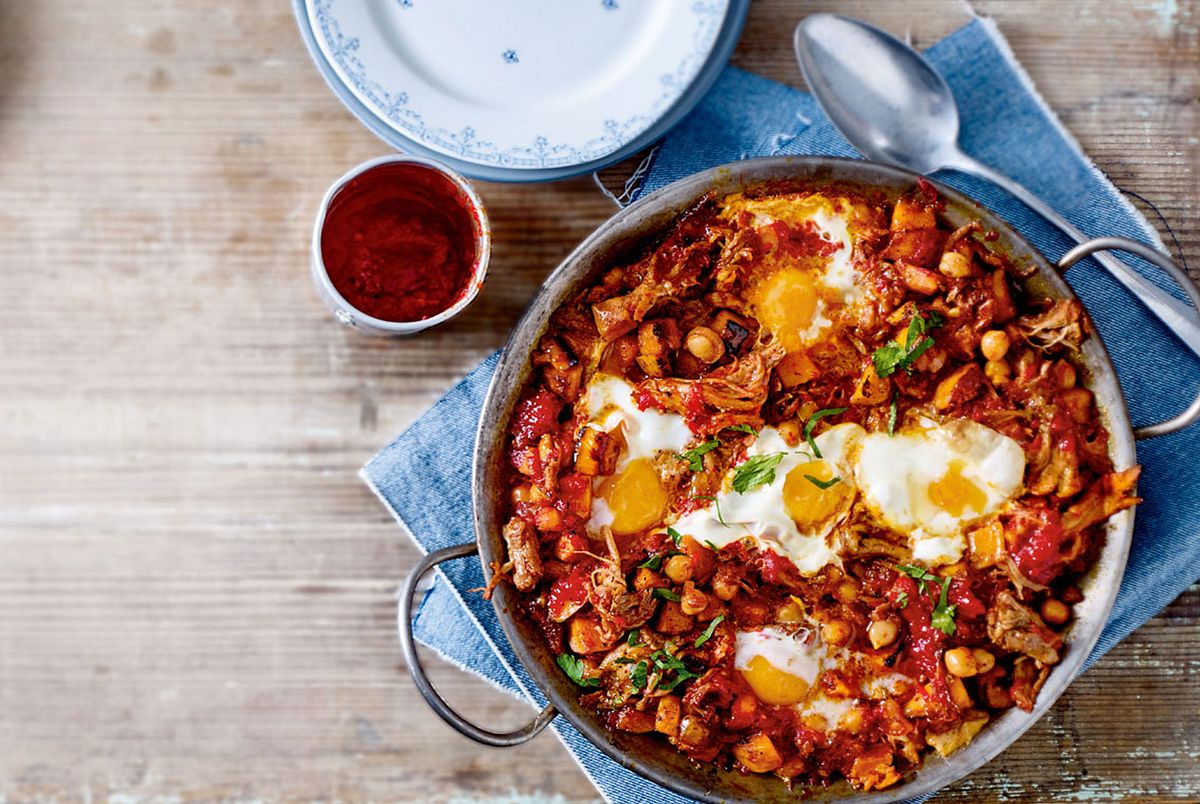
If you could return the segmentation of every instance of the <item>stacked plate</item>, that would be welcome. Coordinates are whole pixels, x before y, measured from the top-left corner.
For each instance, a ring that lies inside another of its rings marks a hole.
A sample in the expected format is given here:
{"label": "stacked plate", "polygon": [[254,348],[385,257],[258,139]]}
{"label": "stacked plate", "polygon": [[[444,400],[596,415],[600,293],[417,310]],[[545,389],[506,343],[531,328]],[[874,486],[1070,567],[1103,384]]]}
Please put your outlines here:
{"label": "stacked plate", "polygon": [[397,149],[438,159],[473,178],[500,181],[545,181],[596,170],[646,148],[691,110],[715,80],[737,42],[750,0],[328,0],[294,0],[297,21],[313,59],[337,96],[363,124]]}

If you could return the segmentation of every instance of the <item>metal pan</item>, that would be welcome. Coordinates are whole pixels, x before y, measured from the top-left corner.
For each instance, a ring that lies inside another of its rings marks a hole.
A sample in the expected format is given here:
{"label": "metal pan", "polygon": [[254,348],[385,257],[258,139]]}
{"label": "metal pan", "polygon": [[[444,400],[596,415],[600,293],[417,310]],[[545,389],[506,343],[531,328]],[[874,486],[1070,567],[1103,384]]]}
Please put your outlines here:
{"label": "metal pan", "polygon": [[[766,183],[785,190],[790,184],[810,188],[824,184],[850,185],[895,197],[912,187],[918,177],[906,171],[869,162],[826,157],[772,157],[739,162],[698,173],[660,190],[616,214],[581,243],[550,276],[517,325],[501,357],[483,409],[474,452],[473,495],[476,542],[431,553],[415,566],[401,594],[400,622],[403,651],[415,683],[427,702],[446,722],[473,740],[492,746],[512,746],[534,737],[559,714],[616,762],[673,791],[706,802],[794,802],[798,796],[775,777],[749,776],[693,763],[665,741],[653,736],[608,732],[593,713],[577,703],[577,689],[557,667],[537,628],[519,612],[512,588],[502,583],[493,598],[496,612],[518,658],[551,703],[529,725],[503,734],[472,724],[450,708],[427,681],[412,638],[412,607],[418,581],[429,569],[444,561],[478,553],[486,576],[493,561],[503,561],[502,467],[505,435],[513,407],[528,376],[530,354],[544,332],[551,313],[615,262],[630,256],[708,192],[727,193]],[[1133,531],[1134,509],[1111,517],[1102,554],[1081,585],[1086,599],[1076,607],[1063,661],[1051,673],[1031,713],[1013,709],[994,719],[971,744],[946,759],[931,755],[911,780],[881,792],[862,795],[843,782],[809,796],[814,801],[894,802],[936,791],[973,771],[1009,746],[1047,711],[1075,677],[1101,633],[1120,586]],[[1003,220],[955,190],[933,182],[946,204],[946,217],[956,226],[975,218],[1000,235],[996,245],[1019,263],[1035,269],[1025,286],[1035,297],[1074,298],[1059,272],[1098,250],[1123,250],[1140,256],[1172,276],[1200,311],[1200,290],[1170,259],[1148,246],[1121,238],[1099,238],[1074,248],[1053,266]],[[1200,418],[1200,395],[1171,420],[1133,429],[1119,383],[1104,344],[1094,335],[1082,345],[1085,376],[1111,437],[1110,452],[1116,470],[1135,464],[1135,440],[1175,432]]]}

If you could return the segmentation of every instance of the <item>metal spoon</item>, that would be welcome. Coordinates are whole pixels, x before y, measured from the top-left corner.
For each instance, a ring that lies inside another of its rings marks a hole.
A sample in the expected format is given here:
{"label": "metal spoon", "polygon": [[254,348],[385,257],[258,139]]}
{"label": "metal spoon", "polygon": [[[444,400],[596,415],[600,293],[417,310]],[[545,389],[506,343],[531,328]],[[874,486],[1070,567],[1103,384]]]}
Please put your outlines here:
{"label": "metal spoon", "polygon": [[[916,50],[884,31],[860,21],[832,14],[810,15],[796,27],[794,46],[801,70],[817,102],[836,127],[864,157],[925,174],[948,168],[980,177],[997,184],[1081,244],[1089,237],[1023,186],[964,153],[958,145],[959,114],[950,86]],[[1126,288],[1139,299],[1194,352],[1200,356],[1200,324],[1195,310],[1164,292],[1118,260],[1104,253],[1094,257]]]}

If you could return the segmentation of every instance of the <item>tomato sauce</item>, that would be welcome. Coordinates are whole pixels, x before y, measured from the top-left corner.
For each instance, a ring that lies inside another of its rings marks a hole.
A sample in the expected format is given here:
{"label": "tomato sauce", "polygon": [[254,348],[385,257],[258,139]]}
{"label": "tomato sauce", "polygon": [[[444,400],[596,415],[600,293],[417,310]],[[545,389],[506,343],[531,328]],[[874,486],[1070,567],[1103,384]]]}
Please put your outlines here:
{"label": "tomato sauce", "polygon": [[387,321],[403,322],[423,320],[449,309],[468,292],[477,258],[479,225],[471,204],[454,182],[433,168],[414,163],[391,163],[372,168],[348,181],[330,201],[321,233],[321,255],[330,280],[345,300],[364,314]]}

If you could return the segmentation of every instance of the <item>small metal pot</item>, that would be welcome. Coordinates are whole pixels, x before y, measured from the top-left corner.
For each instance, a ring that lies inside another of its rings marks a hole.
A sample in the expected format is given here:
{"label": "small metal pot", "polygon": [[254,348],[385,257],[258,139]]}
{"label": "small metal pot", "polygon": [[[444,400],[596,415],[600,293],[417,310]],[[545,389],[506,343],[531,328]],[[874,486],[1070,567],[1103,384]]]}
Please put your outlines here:
{"label": "small metal pot", "polygon": [[[918,177],[906,171],[869,162],[825,157],[775,157],[742,161],[699,173],[659,190],[616,214],[581,243],[550,276],[517,325],[501,357],[484,406],[475,447],[473,471],[475,542],[427,554],[412,571],[401,595],[400,624],[403,651],[415,683],[427,702],[445,721],[465,735],[488,746],[509,746],[529,740],[560,714],[614,761],[669,789],[704,802],[794,802],[798,796],[775,777],[745,775],[695,764],[656,736],[608,732],[594,713],[578,704],[577,689],[558,668],[538,629],[519,612],[512,588],[501,583],[493,599],[497,615],[519,660],[551,703],[530,724],[513,732],[499,733],[476,726],[457,714],[439,697],[426,678],[415,649],[411,623],[413,600],[419,578],[442,561],[478,553],[487,577],[492,562],[504,560],[501,469],[508,421],[529,372],[529,358],[554,310],[615,262],[628,257],[707,192],[728,193],[764,183],[785,190],[790,183],[808,188],[826,183],[855,185],[895,197],[912,187]],[[994,719],[971,744],[946,759],[930,755],[912,780],[878,793],[860,794],[844,782],[814,793],[808,800],[891,802],[931,793],[965,776],[1004,750],[1049,709],[1079,671],[1101,633],[1120,586],[1133,531],[1133,509],[1116,514],[1108,521],[1105,548],[1082,584],[1085,598],[1075,609],[1075,619],[1067,636],[1068,652],[1049,677],[1031,713],[1013,709]],[[1075,298],[1059,272],[1098,250],[1114,249],[1134,253],[1170,274],[1200,310],[1200,290],[1170,259],[1148,246],[1121,238],[1100,238],[1076,247],[1053,266],[1003,220],[955,190],[933,182],[946,204],[946,217],[957,226],[975,218],[999,234],[998,246],[1020,263],[1035,268],[1025,287],[1036,297]],[[1117,470],[1136,464],[1135,440],[1177,431],[1200,417],[1200,396],[1173,419],[1134,430],[1130,423],[1120,384],[1100,337],[1091,337],[1082,345],[1085,376],[1110,435],[1110,454]]]}

